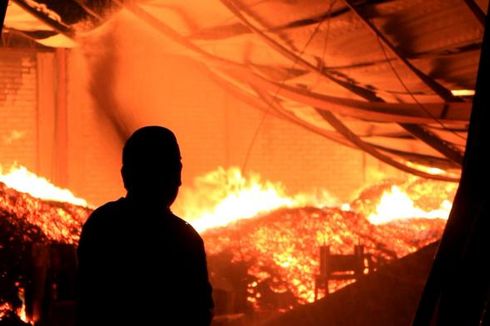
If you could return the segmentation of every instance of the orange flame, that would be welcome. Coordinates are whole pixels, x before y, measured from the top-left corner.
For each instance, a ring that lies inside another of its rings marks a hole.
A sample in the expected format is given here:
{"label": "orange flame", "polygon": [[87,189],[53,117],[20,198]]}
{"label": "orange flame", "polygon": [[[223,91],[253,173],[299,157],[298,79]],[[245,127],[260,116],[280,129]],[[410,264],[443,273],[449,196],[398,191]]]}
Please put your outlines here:
{"label": "orange flame", "polygon": [[[91,211],[85,200],[76,197],[67,190],[58,188],[45,179],[37,176],[23,167],[14,166],[8,174],[2,174],[0,170],[0,209],[9,215],[24,220],[30,224],[39,228],[47,239],[67,243],[77,244],[82,223],[84,222]],[[49,200],[40,200],[39,197]],[[69,202],[77,203],[75,205]]]}
{"label": "orange flame", "polygon": [[27,316],[25,298],[25,290],[21,287],[19,287],[19,289],[18,296],[22,303],[21,307],[18,309],[17,314],[19,317],[23,322],[31,324],[31,322]]}
{"label": "orange flame", "polygon": [[196,179],[192,188],[183,188],[180,197],[174,208],[178,215],[184,216],[200,232],[210,228],[224,226],[241,219],[247,219],[284,207],[290,208],[308,206],[322,207],[327,206],[338,206],[338,201],[326,191],[317,191],[311,194],[303,194],[289,195],[282,184],[268,181],[263,182],[258,174],[250,173],[245,177],[239,168],[233,167],[226,169],[219,167],[218,169]]}
{"label": "orange flame", "polygon": [[434,218],[447,219],[451,209],[452,203],[448,199],[444,199],[438,208],[434,209],[429,209],[427,210],[420,207],[416,207],[414,201],[411,199],[409,194],[401,189],[400,187],[393,185],[390,189],[384,192],[376,208],[376,211],[368,216],[368,220],[373,224],[382,224],[397,220],[412,218],[427,218],[432,219]]}
{"label": "orange flame", "polygon": [[6,302],[4,302],[0,304],[0,321],[6,317],[9,312],[13,309],[10,303]]}
{"label": "orange flame", "polygon": [[84,199],[78,198],[69,190],[60,188],[54,185],[46,179],[31,172],[25,167],[14,164],[9,170],[9,172],[4,174],[1,165],[0,168],[0,182],[4,183],[9,187],[17,190],[21,192],[27,193],[34,197],[47,200],[71,203],[75,205],[88,207],[88,204]]}

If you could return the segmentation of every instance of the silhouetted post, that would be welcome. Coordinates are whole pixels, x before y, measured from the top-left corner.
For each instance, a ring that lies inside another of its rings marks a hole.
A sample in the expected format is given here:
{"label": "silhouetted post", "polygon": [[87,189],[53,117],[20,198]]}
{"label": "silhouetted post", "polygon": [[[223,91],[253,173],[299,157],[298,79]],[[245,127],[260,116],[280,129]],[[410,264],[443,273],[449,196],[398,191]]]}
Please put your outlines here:
{"label": "silhouetted post", "polygon": [[354,248],[354,256],[356,260],[356,266],[355,273],[356,281],[362,274],[363,276],[365,266],[364,257],[365,259],[364,250],[364,246],[362,245],[355,245]]}

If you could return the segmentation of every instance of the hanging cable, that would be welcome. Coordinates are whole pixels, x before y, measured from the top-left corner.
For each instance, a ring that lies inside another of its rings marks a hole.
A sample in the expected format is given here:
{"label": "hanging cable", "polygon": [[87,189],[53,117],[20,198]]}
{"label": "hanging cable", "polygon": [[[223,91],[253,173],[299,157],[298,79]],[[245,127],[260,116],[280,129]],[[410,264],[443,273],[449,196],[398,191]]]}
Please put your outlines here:
{"label": "hanging cable", "polygon": [[[304,53],[318,31],[324,22],[328,21],[327,25],[327,30],[329,29],[331,13],[336,0],[330,2],[327,14],[317,25],[304,45],[298,56],[295,60],[291,66],[286,72],[286,76],[282,79],[276,90],[272,96],[273,99],[276,100],[280,91],[288,78],[289,78],[291,72],[297,64],[299,59]],[[249,145],[241,169],[244,174],[253,148],[257,139],[259,133],[267,118],[271,108],[269,105],[264,112],[262,117],[253,135]],[[235,9],[240,10],[231,2],[226,1],[231,5],[235,7]],[[326,46],[324,46],[325,51],[326,50]]]}
{"label": "hanging cable", "polygon": [[422,111],[423,111],[432,119],[443,128],[443,130],[447,131],[451,133],[457,137],[461,139],[466,140],[466,138],[462,136],[450,129],[446,127],[442,121],[433,115],[430,111],[426,109],[422,103],[420,103],[407,86],[401,77],[396,70],[388,56],[386,50],[379,37],[376,38],[385,58],[386,62],[390,67],[397,79],[405,90]]}

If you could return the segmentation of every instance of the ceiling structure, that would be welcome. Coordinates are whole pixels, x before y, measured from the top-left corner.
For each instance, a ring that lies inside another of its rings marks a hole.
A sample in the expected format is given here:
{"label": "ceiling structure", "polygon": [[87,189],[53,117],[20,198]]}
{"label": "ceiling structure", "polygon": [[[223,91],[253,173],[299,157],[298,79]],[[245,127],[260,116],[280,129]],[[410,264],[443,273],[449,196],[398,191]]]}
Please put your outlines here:
{"label": "ceiling structure", "polygon": [[238,98],[263,111],[291,121],[340,144],[362,150],[384,162],[412,174],[442,180],[458,180],[463,157],[475,85],[488,1],[460,0],[199,0],[190,1],[170,0],[136,1],[103,0],[10,0],[5,19],[3,41],[26,39],[46,47],[74,47],[83,34],[109,21],[114,13],[126,10],[173,41],[176,47],[167,49],[203,62],[208,68],[213,79]]}

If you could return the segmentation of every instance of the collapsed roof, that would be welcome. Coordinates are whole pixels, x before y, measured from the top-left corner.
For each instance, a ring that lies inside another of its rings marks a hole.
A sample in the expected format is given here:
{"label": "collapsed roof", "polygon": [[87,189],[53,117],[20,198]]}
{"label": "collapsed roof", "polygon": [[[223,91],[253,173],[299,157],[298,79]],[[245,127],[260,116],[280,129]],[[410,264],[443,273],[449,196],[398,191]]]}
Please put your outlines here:
{"label": "collapsed roof", "polygon": [[175,51],[204,63],[212,73],[213,79],[238,98],[270,114],[289,120],[340,144],[360,149],[385,162],[409,173],[440,180],[457,180],[463,157],[475,85],[488,0],[331,0],[327,1],[311,0],[214,0],[200,1],[158,0],[136,1],[102,0],[76,0],[56,1],[12,0],[9,4],[5,21],[4,37],[24,37],[48,47],[75,47],[79,36],[110,20],[112,14],[121,10],[128,11],[175,42]]}

